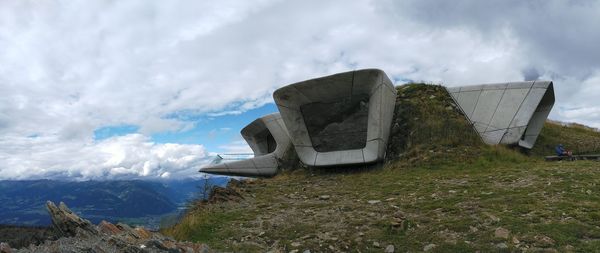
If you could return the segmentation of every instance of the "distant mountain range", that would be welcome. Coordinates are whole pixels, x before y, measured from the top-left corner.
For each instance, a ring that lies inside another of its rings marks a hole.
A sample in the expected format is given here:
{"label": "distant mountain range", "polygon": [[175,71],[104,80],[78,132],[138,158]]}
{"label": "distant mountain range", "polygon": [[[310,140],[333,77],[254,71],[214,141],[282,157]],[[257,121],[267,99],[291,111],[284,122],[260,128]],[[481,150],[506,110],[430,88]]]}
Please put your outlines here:
{"label": "distant mountain range", "polygon": [[225,186],[230,178],[224,177],[212,177],[206,180],[202,179],[191,179],[167,181],[147,181],[135,180],[113,181],[83,181],[79,182],[69,181],[43,180],[17,181],[0,181],[0,224],[45,226],[51,224],[51,220],[45,208],[46,201],[65,202],[73,211],[95,223],[105,220],[112,222],[122,222],[157,227],[161,219],[170,215],[175,215],[191,200],[205,197],[204,190],[212,186]]}

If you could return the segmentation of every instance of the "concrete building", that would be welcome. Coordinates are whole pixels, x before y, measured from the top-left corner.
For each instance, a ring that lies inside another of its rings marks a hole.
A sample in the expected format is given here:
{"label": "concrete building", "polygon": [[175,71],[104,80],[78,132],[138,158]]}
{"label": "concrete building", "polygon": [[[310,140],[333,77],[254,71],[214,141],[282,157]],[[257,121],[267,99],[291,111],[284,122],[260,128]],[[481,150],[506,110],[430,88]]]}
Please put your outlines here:
{"label": "concrete building", "polygon": [[500,144],[517,145],[529,149],[533,147],[540,132],[554,104],[555,99],[552,81],[532,81],[528,82],[519,82],[469,86],[446,88],[456,103],[461,109],[485,143],[492,145]]}
{"label": "concrete building", "polygon": [[365,69],[327,76],[291,84],[275,91],[273,96],[290,136],[292,142],[300,160],[308,166],[330,166],[373,163],[383,160],[386,149],[395,106],[396,91],[392,83],[383,71],[376,69]]}
{"label": "concrete building", "polygon": [[254,158],[238,161],[213,164],[208,165],[199,170],[201,172],[216,174],[238,176],[273,176],[277,174],[280,162],[286,152],[290,147],[290,140],[285,126],[279,113],[273,113],[257,119],[242,129],[241,134],[253,151]]}

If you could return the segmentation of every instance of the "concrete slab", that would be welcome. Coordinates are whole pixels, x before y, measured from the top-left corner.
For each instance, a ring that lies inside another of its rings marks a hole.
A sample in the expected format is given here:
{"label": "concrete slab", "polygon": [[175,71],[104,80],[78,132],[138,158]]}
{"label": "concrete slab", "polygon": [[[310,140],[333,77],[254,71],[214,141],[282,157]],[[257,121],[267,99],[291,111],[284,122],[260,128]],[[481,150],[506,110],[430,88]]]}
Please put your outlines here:
{"label": "concrete slab", "polygon": [[[532,148],[554,104],[555,99],[552,81],[532,81],[530,82],[518,82],[502,84],[481,85],[458,87],[460,92],[455,92],[457,87],[450,88],[451,96],[473,124],[474,129],[478,132],[484,142],[491,145],[501,144],[516,145],[526,148]],[[477,102],[473,105],[474,97],[477,97]],[[472,115],[467,112],[473,108]],[[479,96],[473,95],[480,91]]]}
{"label": "concrete slab", "polygon": [[456,93],[452,95],[455,100],[460,101],[460,102],[463,106],[462,108],[464,112],[468,117],[472,116],[474,110],[477,104],[479,97],[481,93],[481,90],[478,90],[474,91],[467,91],[459,93]]}
{"label": "concrete slab", "polygon": [[489,128],[501,129],[508,128],[513,118],[522,104],[525,98],[528,93],[529,89],[507,89],[502,97],[501,101],[499,103],[498,108],[501,108],[494,113]]}
{"label": "concrete slab", "polygon": [[279,113],[274,113],[262,117],[252,122],[241,130],[242,135],[253,151],[255,157],[250,159],[219,164],[210,164],[200,169],[200,172],[223,175],[246,176],[254,177],[255,176],[273,176],[277,173],[279,166],[279,159],[283,158],[285,153],[290,147],[291,144],[287,130]]}
{"label": "concrete slab", "polygon": [[[365,69],[322,77],[288,85],[275,91],[273,95],[298,156],[303,163],[310,166],[333,166],[347,164],[360,164],[377,162],[383,159],[386,150],[378,147],[387,145],[395,104],[396,92],[390,80],[383,71],[376,69]],[[374,145],[367,145],[368,141],[375,139],[380,140]],[[364,159],[364,153],[375,154],[368,159]]]}
{"label": "concrete slab", "polygon": [[476,106],[473,113],[470,118],[472,122],[477,122],[481,124],[486,126],[486,130],[490,123],[496,111],[504,93],[504,90],[483,90],[481,93]]}

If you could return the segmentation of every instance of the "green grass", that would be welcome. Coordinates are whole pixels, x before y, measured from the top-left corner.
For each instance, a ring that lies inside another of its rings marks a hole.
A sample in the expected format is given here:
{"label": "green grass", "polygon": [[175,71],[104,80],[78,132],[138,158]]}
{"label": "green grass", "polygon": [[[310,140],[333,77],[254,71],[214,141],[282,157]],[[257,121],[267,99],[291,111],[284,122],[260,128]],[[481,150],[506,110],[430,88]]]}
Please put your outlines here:
{"label": "green grass", "polygon": [[[419,252],[428,244],[437,245],[431,252],[502,252],[548,250],[589,252],[600,251],[600,163],[592,161],[562,162],[546,163],[539,157],[550,154],[557,141],[569,146],[579,142],[582,150],[594,150],[594,143],[588,141],[600,136],[592,130],[581,127],[564,127],[554,123],[547,124],[538,140],[540,146],[526,154],[512,148],[485,146],[440,86],[416,84],[398,87],[399,94],[396,103],[396,114],[386,163],[381,168],[361,169],[352,168],[289,170],[271,179],[260,179],[243,186],[245,199],[238,202],[218,203],[195,208],[176,226],[162,231],[178,239],[204,242],[217,251],[260,252],[271,250],[309,250],[320,252],[356,251],[365,252],[380,252],[389,244],[395,245],[396,252]],[[494,232],[497,228],[504,228],[510,231],[508,239],[495,237]],[[508,249],[498,249],[498,243],[505,243]],[[329,195],[330,199],[321,199],[322,195]],[[379,202],[370,204],[371,199]]]}
{"label": "green grass", "polygon": [[535,146],[531,151],[531,155],[554,155],[554,147],[558,144],[564,144],[566,149],[572,150],[576,154],[600,154],[600,133],[598,130],[589,128],[579,124],[566,124],[558,122],[548,121],[545,124]]}

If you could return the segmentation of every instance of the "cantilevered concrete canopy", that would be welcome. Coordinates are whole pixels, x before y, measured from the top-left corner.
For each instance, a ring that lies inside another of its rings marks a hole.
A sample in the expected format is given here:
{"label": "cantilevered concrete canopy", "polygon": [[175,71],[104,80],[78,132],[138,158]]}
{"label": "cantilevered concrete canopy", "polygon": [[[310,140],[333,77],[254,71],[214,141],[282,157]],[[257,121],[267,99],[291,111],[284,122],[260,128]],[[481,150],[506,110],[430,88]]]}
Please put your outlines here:
{"label": "cantilevered concrete canopy", "polygon": [[395,105],[396,91],[389,79],[383,71],[376,69],[366,69],[337,74],[309,80],[289,85],[276,90],[273,96],[290,135],[291,140],[300,159],[305,164],[311,166],[328,166],[371,163],[379,161],[384,158]]}
{"label": "cantilevered concrete canopy", "polygon": [[528,149],[532,148],[554,104],[555,99],[552,81],[531,81],[529,82],[519,82],[469,86],[447,88],[448,92],[470,121],[485,143],[492,145],[499,144],[518,145]]}
{"label": "cantilevered concrete canopy", "polygon": [[262,117],[254,121],[241,130],[242,135],[253,151],[255,158],[239,161],[208,165],[201,169],[200,172],[215,174],[242,176],[273,176],[277,173],[279,165],[279,159],[283,158],[284,154],[290,147],[290,140],[285,126],[279,113],[274,113]]}

